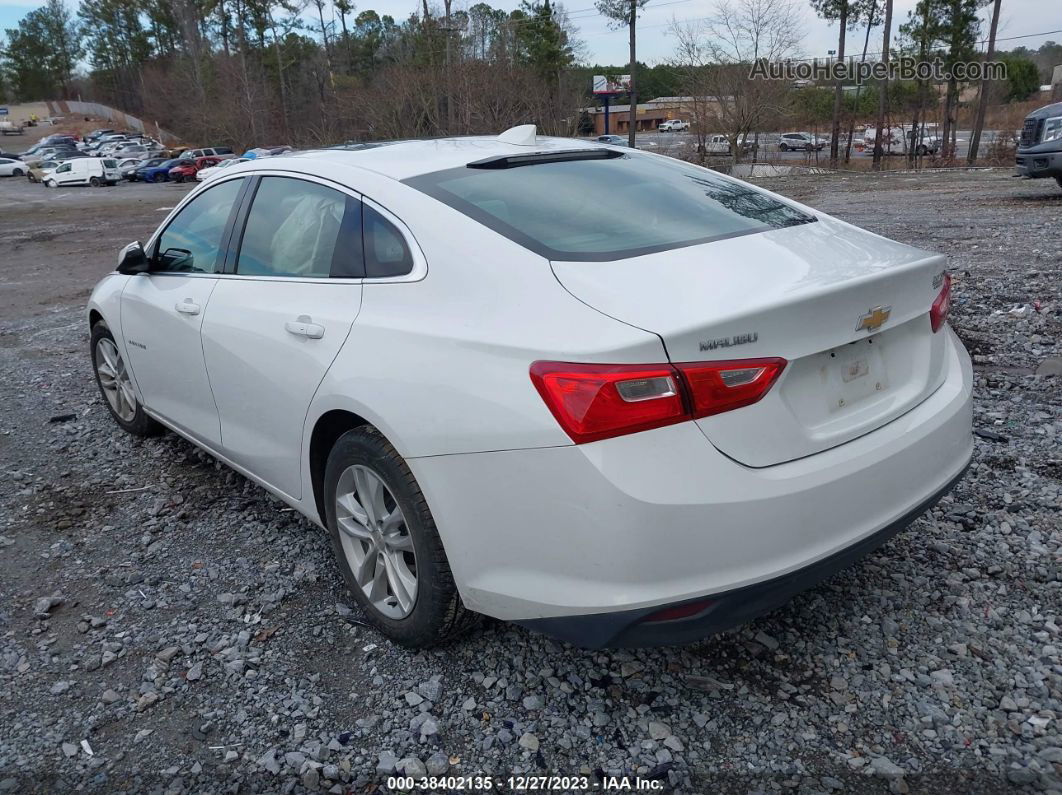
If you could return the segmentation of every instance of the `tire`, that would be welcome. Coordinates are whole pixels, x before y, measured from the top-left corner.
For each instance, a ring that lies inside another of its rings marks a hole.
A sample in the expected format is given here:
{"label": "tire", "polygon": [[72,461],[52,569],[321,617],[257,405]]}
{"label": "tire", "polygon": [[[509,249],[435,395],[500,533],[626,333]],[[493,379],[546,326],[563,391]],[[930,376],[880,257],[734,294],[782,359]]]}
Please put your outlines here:
{"label": "tire", "polygon": [[181,174],[179,174],[175,176],[174,181],[178,183],[183,183],[184,181],[184,176]]}
{"label": "tire", "polygon": [[[109,329],[104,321],[98,321],[92,328],[90,339],[90,356],[96,382],[102,398],[112,417],[121,428],[132,435],[143,437],[158,435],[164,430],[163,426],[146,414],[136,397],[121,355]],[[113,391],[104,382],[107,370],[116,371],[116,376],[109,380],[115,384]],[[109,342],[111,357],[117,356],[116,361],[108,361],[107,356],[104,352]],[[124,379],[125,383],[124,389],[121,383]],[[132,408],[128,405],[132,399]]]}
{"label": "tire", "polygon": [[[439,645],[477,624],[479,616],[463,607],[434,520],[421,490],[406,463],[379,431],[370,426],[362,426],[340,436],[327,458],[324,481],[325,520],[338,565],[346,585],[369,623],[397,644],[413,649]],[[375,477],[385,487],[373,515],[393,516],[400,509],[400,523],[389,533],[385,524],[373,521],[361,506],[359,483]],[[386,572],[400,571],[405,580],[396,575],[408,603],[402,606]],[[343,531],[337,517],[337,498],[343,494],[355,510],[344,510]],[[363,588],[351,564],[365,572],[361,578],[370,592],[377,590],[375,602]],[[367,517],[364,524],[355,518],[356,511]],[[376,525],[375,536],[365,526]],[[410,585],[416,586],[410,597]],[[363,565],[356,559],[360,553]]]}
{"label": "tire", "polygon": [[46,180],[44,183],[45,187],[52,188],[56,188],[57,184],[52,180]]}
{"label": "tire", "polygon": [[23,176],[24,172],[20,169],[19,168],[15,168],[12,172],[12,176],[17,177]]}
{"label": "tire", "polygon": [[787,152],[789,147],[784,142],[779,144],[779,148],[781,152]]}
{"label": "tire", "polygon": [[927,155],[929,152],[928,148],[924,145],[918,145],[916,148],[916,155],[923,156]]}
{"label": "tire", "polygon": [[89,179],[89,185],[96,188],[101,187],[103,183],[101,179],[94,176]]}

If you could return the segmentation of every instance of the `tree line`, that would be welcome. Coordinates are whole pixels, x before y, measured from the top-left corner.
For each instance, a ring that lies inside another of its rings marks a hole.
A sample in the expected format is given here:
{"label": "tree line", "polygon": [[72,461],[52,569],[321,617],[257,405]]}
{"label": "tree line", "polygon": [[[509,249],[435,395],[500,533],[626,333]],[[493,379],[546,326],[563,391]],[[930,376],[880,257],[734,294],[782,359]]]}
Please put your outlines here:
{"label": "tree line", "polygon": [[[0,85],[8,101],[83,97],[139,115],[198,141],[225,140],[241,145],[330,143],[336,140],[492,132],[532,118],[549,132],[570,134],[576,121],[573,114],[583,92],[573,68],[581,47],[562,7],[545,0],[524,0],[516,10],[503,10],[482,2],[458,11],[446,0],[441,8],[422,0],[419,10],[402,21],[369,9],[355,13],[351,0],[335,1],[336,20],[326,18],[326,0],[82,0],[75,14],[60,0],[50,0],[6,33],[7,42],[0,51]],[[88,64],[88,74],[79,74],[79,64]]]}
{"label": "tree line", "polygon": [[[405,20],[355,8],[351,0],[84,0],[74,12],[61,0],[50,0],[9,29],[0,52],[0,102],[80,97],[117,107],[173,130],[192,141],[256,145],[315,145],[346,140],[488,133],[533,120],[548,134],[588,133],[593,125],[580,109],[597,101],[588,93],[593,74],[632,74],[632,99],[685,96],[702,135],[724,131],[736,145],[739,136],[785,124],[828,125],[833,132],[830,156],[835,163],[851,154],[841,146],[858,121],[876,120],[878,129],[898,115],[915,125],[939,114],[946,142],[954,142],[961,86],[952,81],[941,90],[927,83],[872,83],[852,91],[841,85],[802,87],[748,79],[749,65],[758,58],[798,58],[803,36],[801,15],[809,10],[838,25],[837,57],[885,61],[899,53],[942,58],[946,65],[986,56],[978,11],[988,0],[920,0],[904,20],[892,20],[892,0],[809,0],[760,0],[716,0],[709,18],[670,25],[676,51],[668,60],[651,66],[637,60],[635,28],[644,0],[599,0],[597,7],[615,27],[629,28],[631,61],[620,66],[585,63],[583,48],[563,8],[550,0],[523,0],[518,8],[506,11],[483,2],[455,10],[451,0],[424,0]],[[979,87],[985,103],[1021,101],[1049,79],[1050,64],[1062,59],[1062,45],[1049,42],[1035,51],[1023,48],[991,55],[1009,64],[1006,83]]]}

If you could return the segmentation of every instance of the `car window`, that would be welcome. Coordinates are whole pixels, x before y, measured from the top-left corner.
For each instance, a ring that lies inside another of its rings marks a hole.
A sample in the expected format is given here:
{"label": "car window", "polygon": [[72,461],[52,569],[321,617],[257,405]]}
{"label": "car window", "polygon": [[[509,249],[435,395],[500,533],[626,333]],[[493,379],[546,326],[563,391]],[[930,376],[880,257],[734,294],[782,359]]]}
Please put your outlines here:
{"label": "car window", "polygon": [[69,163],[66,163],[58,167],[55,173],[62,173],[69,172],[73,166]]}
{"label": "car window", "polygon": [[356,277],[362,274],[360,235],[360,202],[334,189],[309,181],[283,177],[263,177],[256,192],[247,218],[235,271],[242,275],[324,278],[335,277]]}
{"label": "car window", "polygon": [[115,160],[106,159],[102,161],[105,168],[112,169],[118,167]]}
{"label": "car window", "polygon": [[217,154],[232,154],[233,152],[232,148],[222,147],[218,147],[220,148],[215,148],[214,153]]}
{"label": "car window", "polygon": [[0,158],[0,164],[7,165],[7,164],[11,164],[13,162],[12,160]]}
{"label": "car window", "polygon": [[508,167],[460,167],[409,178],[405,182],[548,259],[605,261],[630,257],[815,221],[815,217],[742,183],[677,160],[590,149],[564,159],[546,158]]}
{"label": "car window", "polygon": [[363,229],[365,272],[366,277],[384,278],[404,275],[410,273],[414,264],[410,250],[403,235],[395,226],[367,203],[363,208]]}
{"label": "car window", "polygon": [[173,272],[194,272],[205,273],[214,272],[218,263],[222,238],[240,190],[243,180],[238,179],[222,183],[199,194],[180,211],[161,234],[156,248],[152,271]]}

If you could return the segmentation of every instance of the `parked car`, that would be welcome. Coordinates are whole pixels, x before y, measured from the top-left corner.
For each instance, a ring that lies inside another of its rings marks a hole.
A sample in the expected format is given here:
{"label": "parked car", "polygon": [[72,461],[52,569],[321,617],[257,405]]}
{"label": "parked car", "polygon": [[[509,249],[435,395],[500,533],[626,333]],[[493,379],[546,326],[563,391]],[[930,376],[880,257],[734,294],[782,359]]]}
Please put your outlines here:
{"label": "parked car", "polygon": [[135,157],[130,157],[117,160],[117,167],[122,178],[127,180],[132,181],[131,176],[135,171],[143,166],[145,161]]}
{"label": "parked car", "polygon": [[179,165],[192,163],[193,161],[181,158],[173,158],[171,159],[166,159],[154,166],[148,166],[138,170],[136,173],[137,178],[146,182],[169,181],[169,173],[172,168]]}
{"label": "parked car", "polygon": [[586,647],[687,642],[751,619],[869,553],[937,501],[961,475],[972,457],[972,366],[962,344],[946,323],[951,293],[944,256],[885,239],[758,187],[682,161],[562,139],[537,138],[532,126],[489,138],[410,141],[359,151],[322,151],[285,158],[283,176],[269,160],[249,162],[190,191],[145,244],[131,243],[92,294],[87,310],[92,365],[102,398],[120,428],[142,436],[169,427],[265,487],[328,532],[343,577],[368,622],[402,645],[428,647],[468,627],[477,612],[516,622]]}
{"label": "parked car", "polygon": [[783,152],[793,150],[816,151],[820,151],[829,143],[824,139],[806,132],[790,132],[780,134],[778,144],[779,150]]}
{"label": "parked car", "polygon": [[51,159],[65,160],[85,156],[79,150],[65,146],[63,147],[45,147],[32,154],[23,156],[23,161],[29,164]]}
{"label": "parked car", "polygon": [[[715,134],[706,137],[705,142],[705,149],[708,154],[719,155],[731,155],[731,149],[730,139],[726,135]],[[740,146],[743,154],[755,154],[758,148],[754,141],[742,140]]]}
{"label": "parked car", "polygon": [[84,141],[92,142],[106,135],[110,135],[115,133],[115,130],[107,128],[103,128],[92,131],[84,136]]}
{"label": "parked car", "polygon": [[0,177],[5,176],[9,176],[20,177],[25,175],[28,171],[28,165],[19,159],[5,158],[0,158]]}
{"label": "parked car", "polygon": [[0,135],[23,135],[23,126],[21,122],[14,122],[4,119],[0,121]]}
{"label": "parked car", "polygon": [[628,139],[617,135],[609,134],[598,136],[595,140],[599,143],[607,144],[617,146],[628,146]]}
{"label": "parked car", "polygon": [[200,157],[216,157],[219,159],[231,159],[237,156],[233,149],[226,147],[209,147],[207,148],[190,149],[183,152],[182,157],[192,159],[196,159]]}
{"label": "parked car", "polygon": [[15,160],[21,160],[22,156],[18,154],[6,152],[0,150],[0,157]]}
{"label": "parked car", "polygon": [[27,172],[27,178],[30,182],[39,183],[65,161],[51,160],[47,160],[30,166]]}
{"label": "parked car", "polygon": [[149,169],[161,166],[171,159],[160,157],[155,157],[144,160],[136,161],[137,165],[131,169],[123,170],[123,177],[129,181],[136,181],[144,179],[144,172]]}
{"label": "parked car", "polygon": [[189,180],[195,179],[197,172],[201,169],[210,167],[222,162],[219,158],[211,156],[212,157],[199,157],[192,161],[183,160],[176,166],[170,169],[169,178],[174,181],[179,183]]}
{"label": "parked car", "polygon": [[[920,125],[921,129],[916,132],[910,125],[898,125],[882,129],[882,145],[884,153],[888,155],[897,154],[908,154],[911,149],[918,155],[936,154],[940,148],[941,140],[936,131],[935,125]],[[877,133],[877,128],[869,126],[864,130],[861,150],[866,154],[873,155]]]}
{"label": "parked car", "polygon": [[1017,176],[1036,179],[1053,177],[1062,188],[1062,103],[1055,103],[1035,110],[1025,118],[1020,134],[1015,163]]}
{"label": "parked car", "polygon": [[221,174],[226,169],[232,166],[247,162],[254,158],[239,157],[234,159],[222,160],[215,165],[198,170],[196,174],[197,181],[205,181]]}
{"label": "parked car", "polygon": [[665,132],[678,132],[687,131],[690,129],[690,125],[688,121],[675,119],[671,120],[667,120],[658,125],[658,131]]}
{"label": "parked car", "polygon": [[99,187],[105,185],[116,185],[121,178],[116,161],[110,159],[80,158],[64,162],[41,180],[44,185],[51,188],[84,185]]}

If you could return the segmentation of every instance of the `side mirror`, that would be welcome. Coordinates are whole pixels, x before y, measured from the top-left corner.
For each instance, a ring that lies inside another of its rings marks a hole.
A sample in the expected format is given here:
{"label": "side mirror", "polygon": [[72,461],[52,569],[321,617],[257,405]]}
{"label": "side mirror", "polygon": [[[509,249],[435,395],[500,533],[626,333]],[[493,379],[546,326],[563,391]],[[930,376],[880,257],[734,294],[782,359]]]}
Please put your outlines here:
{"label": "side mirror", "polygon": [[119,254],[117,270],[120,274],[130,275],[142,273],[146,273],[149,269],[149,262],[140,242],[139,241],[128,244]]}

